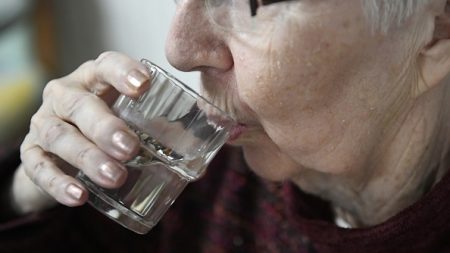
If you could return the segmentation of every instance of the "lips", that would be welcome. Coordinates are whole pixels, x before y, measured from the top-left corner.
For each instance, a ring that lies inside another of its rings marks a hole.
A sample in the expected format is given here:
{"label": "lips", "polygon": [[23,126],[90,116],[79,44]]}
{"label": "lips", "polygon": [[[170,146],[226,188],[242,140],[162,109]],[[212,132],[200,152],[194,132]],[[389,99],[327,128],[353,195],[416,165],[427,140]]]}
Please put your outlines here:
{"label": "lips", "polygon": [[247,126],[243,124],[236,124],[230,131],[230,135],[228,141],[229,142],[231,142],[239,138],[243,132],[247,129]]}
{"label": "lips", "polygon": [[240,123],[235,123],[237,122],[229,119],[231,118],[226,118],[216,115],[207,115],[209,122],[214,122],[214,124],[219,126],[226,127],[231,127],[229,131],[229,136],[228,141],[232,141],[238,139],[241,134],[246,130],[247,126],[247,125]]}
{"label": "lips", "polygon": [[[227,113],[230,117],[225,119],[223,116],[211,115],[211,112],[208,116],[209,119],[213,119],[218,125],[225,126],[231,126],[229,133],[228,144],[234,143],[241,141],[237,139],[243,139],[247,138],[247,133],[253,132],[253,130],[258,130],[262,128],[256,118],[256,116],[251,109],[241,98],[238,92],[237,85],[233,75],[229,76],[230,72],[224,73],[209,72],[203,71],[201,77],[202,80],[203,96],[208,98],[210,102],[214,104],[223,111]],[[229,125],[231,118],[233,121],[233,126]]]}
{"label": "lips", "polygon": [[[227,143],[231,144],[245,135],[245,133],[260,129],[262,128],[257,122],[256,120],[249,120],[252,118],[242,116],[242,113],[236,113],[243,110],[238,110],[236,109],[232,110],[220,109],[224,112],[228,112],[228,115],[218,113],[217,110],[208,110],[202,107],[202,110],[206,111],[207,116],[209,123],[218,126],[229,128],[229,135]],[[232,108],[238,108],[237,106]]]}

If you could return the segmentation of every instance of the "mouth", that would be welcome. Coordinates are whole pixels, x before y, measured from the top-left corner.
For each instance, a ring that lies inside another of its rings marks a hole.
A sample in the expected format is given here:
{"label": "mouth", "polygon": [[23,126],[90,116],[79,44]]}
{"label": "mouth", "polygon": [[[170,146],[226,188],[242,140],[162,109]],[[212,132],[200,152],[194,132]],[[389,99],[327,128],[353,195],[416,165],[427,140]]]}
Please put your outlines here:
{"label": "mouth", "polygon": [[246,131],[247,127],[246,125],[242,124],[237,124],[230,130],[230,134],[227,142],[230,143],[236,140]]}
{"label": "mouth", "polygon": [[[251,109],[241,98],[238,91],[236,82],[233,75],[230,76],[225,73],[220,73],[202,72],[202,86],[203,96],[207,97],[209,101],[219,108],[229,116],[227,117],[215,115],[212,113],[207,117],[214,119],[215,122],[222,126],[230,126],[229,134],[227,143],[233,145],[240,145],[253,139],[253,132],[257,133],[261,131],[262,127],[256,119],[257,118]],[[223,85],[217,86],[218,82]]]}
{"label": "mouth", "polygon": [[214,114],[210,114],[207,116],[210,123],[219,126],[229,129],[227,144],[236,144],[241,142],[248,138],[250,133],[255,131],[259,131],[263,128],[255,122],[243,118],[238,116],[234,113],[231,113],[227,116]]}
{"label": "mouth", "polygon": [[247,130],[248,126],[245,124],[237,122],[234,120],[229,120],[232,118],[225,118],[220,116],[214,115],[208,115],[208,120],[210,125],[211,124],[227,128],[229,128],[229,136],[227,142],[232,142],[236,140]]}

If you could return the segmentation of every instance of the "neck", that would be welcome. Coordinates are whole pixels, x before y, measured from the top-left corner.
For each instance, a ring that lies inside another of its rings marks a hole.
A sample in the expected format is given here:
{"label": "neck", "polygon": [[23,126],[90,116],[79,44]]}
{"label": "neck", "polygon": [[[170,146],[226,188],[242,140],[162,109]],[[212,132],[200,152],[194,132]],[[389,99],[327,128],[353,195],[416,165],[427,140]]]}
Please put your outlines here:
{"label": "neck", "polygon": [[[352,226],[361,227],[375,225],[383,222],[417,201],[439,181],[448,168],[444,159],[446,151],[440,138],[441,138],[439,126],[432,127],[427,124],[431,123],[427,117],[420,117],[416,119],[407,120],[393,141],[391,145],[383,149],[379,156],[375,156],[371,163],[370,175],[366,175],[363,187],[357,182],[350,184],[357,187],[349,188],[353,191],[347,195],[354,200],[342,202],[341,198],[333,198],[338,201],[334,203],[336,214]],[[361,175],[355,178],[361,179]]]}
{"label": "neck", "polygon": [[357,169],[348,174],[339,176],[319,175],[321,184],[319,194],[324,198],[330,200],[334,207],[338,218],[353,227],[365,227],[380,224],[417,201],[439,181],[449,168],[446,160],[448,148],[447,141],[448,132],[445,126],[447,122],[442,114],[443,99],[435,99],[431,93],[417,100],[410,106],[401,123],[397,123],[398,127],[393,127],[391,132],[387,131],[383,142],[379,144],[377,150],[365,163],[366,168]]}

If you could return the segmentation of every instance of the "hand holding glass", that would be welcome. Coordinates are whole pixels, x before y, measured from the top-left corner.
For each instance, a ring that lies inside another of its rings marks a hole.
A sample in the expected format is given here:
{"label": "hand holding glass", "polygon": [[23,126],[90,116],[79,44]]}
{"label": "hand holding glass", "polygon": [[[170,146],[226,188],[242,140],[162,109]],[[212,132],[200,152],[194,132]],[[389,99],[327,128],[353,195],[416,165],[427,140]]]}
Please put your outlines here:
{"label": "hand holding glass", "polygon": [[139,154],[133,159],[125,163],[128,170],[128,177],[124,185],[117,189],[106,189],[98,186],[80,171],[77,177],[90,190],[89,203],[97,209],[125,227],[137,233],[146,234],[160,219],[189,182],[197,179],[203,175],[208,164],[227,140],[230,132],[235,123],[230,117],[178,80],[148,60],[141,61],[147,67],[152,77],[151,88],[137,100],[121,95],[114,104],[113,109],[119,117],[126,121],[130,128],[134,130],[140,139],[141,145]]}

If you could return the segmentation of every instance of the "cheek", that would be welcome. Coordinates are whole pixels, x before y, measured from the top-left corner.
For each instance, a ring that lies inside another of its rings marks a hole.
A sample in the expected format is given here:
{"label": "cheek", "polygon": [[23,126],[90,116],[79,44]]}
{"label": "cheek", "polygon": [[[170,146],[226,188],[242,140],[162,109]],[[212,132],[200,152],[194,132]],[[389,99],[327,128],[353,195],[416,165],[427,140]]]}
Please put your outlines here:
{"label": "cheek", "polygon": [[[238,81],[243,84],[238,88],[243,100],[255,113],[259,121],[271,139],[284,151],[307,155],[320,149],[333,139],[333,136],[337,136],[342,129],[335,126],[336,120],[330,107],[333,102],[332,96],[338,96],[339,87],[333,86],[326,86],[316,82],[321,77],[316,69],[307,69],[304,64],[298,62],[290,66],[282,67],[277,63],[283,59],[275,59],[256,70],[247,71],[241,75],[243,80]],[[302,67],[304,71],[296,71],[292,69],[293,65]],[[251,70],[248,66],[245,70]]]}
{"label": "cheek", "polygon": [[[297,118],[307,119],[327,111],[339,99],[342,92],[342,83],[338,77],[342,72],[335,66],[341,64],[336,60],[339,56],[329,53],[330,42],[322,38],[298,41],[288,40],[283,41],[283,37],[275,38],[265,45],[264,49],[243,51],[241,57],[237,58],[235,63],[239,94],[244,102],[246,102],[257,115],[262,122],[293,126],[298,125]],[[308,122],[303,122],[301,126]]]}
{"label": "cheek", "polygon": [[[296,111],[307,111],[313,108],[317,111],[328,106],[338,97],[344,83],[344,68],[349,63],[342,60],[348,49],[345,45],[340,45],[333,40],[333,35],[326,37],[315,31],[312,25],[305,29],[299,31],[294,28],[274,33],[262,43],[256,41],[236,54],[235,63],[235,68],[239,92],[243,99],[263,118],[270,117],[279,120],[290,120],[289,112]],[[300,34],[294,38],[289,34]]]}
{"label": "cheek", "polygon": [[[257,44],[258,46],[247,47],[239,53],[240,57],[235,57],[235,68],[239,94],[241,98],[255,113],[270,138],[281,150],[303,163],[306,156],[326,152],[333,152],[346,131],[346,126],[357,112],[353,110],[347,94],[351,94],[352,65],[357,55],[353,47],[343,41],[336,40],[334,34],[321,32],[317,33],[311,26],[299,31],[286,31],[282,33],[274,34],[264,43]],[[302,34],[296,38],[292,38],[288,34]]]}

